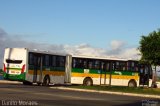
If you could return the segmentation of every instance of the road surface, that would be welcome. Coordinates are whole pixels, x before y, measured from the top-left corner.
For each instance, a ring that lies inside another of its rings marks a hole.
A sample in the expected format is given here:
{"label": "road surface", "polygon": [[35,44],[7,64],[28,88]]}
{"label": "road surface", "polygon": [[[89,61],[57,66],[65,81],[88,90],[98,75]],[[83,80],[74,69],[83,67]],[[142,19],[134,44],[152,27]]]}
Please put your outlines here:
{"label": "road surface", "polygon": [[[160,106],[160,101],[156,99],[139,97],[126,96],[122,95],[105,94],[95,93],[83,92],[77,91],[73,91],[54,89],[49,88],[51,87],[38,86],[34,85],[30,86],[26,86],[21,84],[10,84],[0,83],[0,101],[1,101],[0,105],[5,106],[15,106],[17,105],[22,106],[26,105],[31,106],[143,106]],[[154,104],[156,105],[143,105],[147,103]]]}

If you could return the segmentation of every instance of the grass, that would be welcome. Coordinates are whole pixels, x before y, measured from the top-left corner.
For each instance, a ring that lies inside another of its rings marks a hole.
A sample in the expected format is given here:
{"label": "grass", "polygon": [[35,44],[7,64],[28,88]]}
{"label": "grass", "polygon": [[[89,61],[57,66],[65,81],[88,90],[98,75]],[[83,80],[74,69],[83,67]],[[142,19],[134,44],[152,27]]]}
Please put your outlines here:
{"label": "grass", "polygon": [[110,86],[85,86],[79,85],[81,86],[68,86],[72,88],[85,89],[95,90],[102,91],[106,91],[119,92],[130,93],[145,94],[160,95],[160,89],[156,88],[146,88],[138,87],[134,88],[128,87],[114,86],[108,87]]}

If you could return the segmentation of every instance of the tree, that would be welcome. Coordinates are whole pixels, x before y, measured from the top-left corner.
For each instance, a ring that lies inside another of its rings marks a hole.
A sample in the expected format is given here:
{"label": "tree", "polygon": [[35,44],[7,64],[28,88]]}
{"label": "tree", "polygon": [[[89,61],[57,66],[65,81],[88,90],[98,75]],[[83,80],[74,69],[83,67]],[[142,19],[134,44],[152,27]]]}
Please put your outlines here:
{"label": "tree", "polygon": [[149,63],[156,66],[159,65],[160,65],[160,30],[156,31],[158,32],[154,31],[152,32],[147,36],[143,36],[141,37],[139,49],[141,53],[141,61]]}
{"label": "tree", "polygon": [[156,66],[159,65],[160,65],[160,28],[158,31],[154,31],[148,34],[150,35],[146,36],[142,35],[144,36],[142,36],[140,41],[139,44],[140,42],[139,50],[141,53],[141,59],[140,61],[144,63],[148,63],[155,66],[155,72],[156,70]]}

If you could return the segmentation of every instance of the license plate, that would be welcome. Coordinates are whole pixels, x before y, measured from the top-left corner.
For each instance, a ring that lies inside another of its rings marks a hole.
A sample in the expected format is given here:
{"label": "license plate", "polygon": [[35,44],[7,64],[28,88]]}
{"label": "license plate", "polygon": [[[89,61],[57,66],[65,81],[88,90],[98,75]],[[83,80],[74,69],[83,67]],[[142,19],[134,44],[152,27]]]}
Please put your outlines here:
{"label": "license plate", "polygon": [[12,74],[15,74],[15,71],[11,71]]}

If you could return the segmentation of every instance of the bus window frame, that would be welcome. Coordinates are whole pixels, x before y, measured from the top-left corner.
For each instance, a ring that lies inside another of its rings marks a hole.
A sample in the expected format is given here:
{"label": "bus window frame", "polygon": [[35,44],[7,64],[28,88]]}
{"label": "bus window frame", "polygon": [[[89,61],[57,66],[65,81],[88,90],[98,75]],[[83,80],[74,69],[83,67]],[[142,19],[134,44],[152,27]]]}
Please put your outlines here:
{"label": "bus window frame", "polygon": [[23,60],[18,60],[6,59],[6,63],[11,64],[21,64]]}

